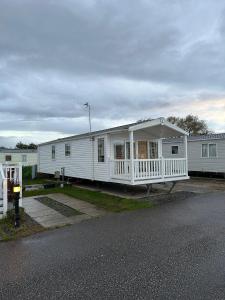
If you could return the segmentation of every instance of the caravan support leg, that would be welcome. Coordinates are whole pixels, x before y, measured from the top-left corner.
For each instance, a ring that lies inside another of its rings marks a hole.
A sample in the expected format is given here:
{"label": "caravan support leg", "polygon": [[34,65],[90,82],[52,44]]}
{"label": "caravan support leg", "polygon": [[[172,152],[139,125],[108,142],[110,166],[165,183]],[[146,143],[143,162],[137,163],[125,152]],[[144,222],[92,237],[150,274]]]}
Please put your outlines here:
{"label": "caravan support leg", "polygon": [[173,184],[172,185],[169,191],[169,193],[171,193],[175,186],[177,182],[175,181],[171,183]]}
{"label": "caravan support leg", "polygon": [[152,184],[146,184],[147,189],[147,193],[146,196],[148,197],[149,196],[151,191],[152,191]]}

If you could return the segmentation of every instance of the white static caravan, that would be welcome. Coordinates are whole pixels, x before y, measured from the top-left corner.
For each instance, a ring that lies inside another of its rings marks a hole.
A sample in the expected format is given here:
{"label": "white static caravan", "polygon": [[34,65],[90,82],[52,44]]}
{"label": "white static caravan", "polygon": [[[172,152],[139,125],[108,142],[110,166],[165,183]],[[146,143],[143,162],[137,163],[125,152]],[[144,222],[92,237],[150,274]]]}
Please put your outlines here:
{"label": "white static caravan", "polygon": [[5,149],[0,149],[0,164],[16,164],[21,163],[23,167],[24,166],[32,166],[37,165],[37,157],[38,157],[36,149],[9,149],[3,148]]}
{"label": "white static caravan", "polygon": [[[53,174],[57,171],[61,172],[63,170],[65,176],[84,179],[133,185],[147,184],[188,179],[187,156],[187,133],[181,129],[165,120],[164,118],[160,118],[154,120],[136,123],[80,135],[73,136],[44,143],[38,146],[38,173]],[[163,146],[162,139],[170,137],[183,137],[183,140],[185,152],[183,157],[175,158],[163,158]]]}

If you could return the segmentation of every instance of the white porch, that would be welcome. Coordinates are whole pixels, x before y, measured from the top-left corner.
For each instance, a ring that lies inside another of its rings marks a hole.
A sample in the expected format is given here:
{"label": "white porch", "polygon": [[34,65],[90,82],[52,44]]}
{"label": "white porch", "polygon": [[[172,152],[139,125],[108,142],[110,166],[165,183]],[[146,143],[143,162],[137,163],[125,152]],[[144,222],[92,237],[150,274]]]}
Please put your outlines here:
{"label": "white porch", "polygon": [[180,158],[168,159],[161,158],[157,159],[133,159],[133,172],[132,169],[132,165],[131,160],[110,160],[111,179],[118,179],[123,181],[127,181],[132,182],[132,173],[133,175],[133,184],[138,184],[156,182],[162,182],[186,179],[188,178],[187,169],[187,162],[186,158]]}
{"label": "white porch", "polygon": [[[141,123],[130,127],[129,130],[129,138],[125,141],[124,146],[123,155],[118,155],[120,149],[118,144],[113,146],[113,152],[110,159],[110,177],[112,181],[120,183],[136,185],[139,184],[146,184],[171,181],[175,181],[184,179],[188,179],[187,143],[187,133],[181,129],[173,125],[161,118],[156,120]],[[163,157],[162,148],[162,142],[163,138],[174,137],[178,136],[183,136],[184,149],[184,153],[183,157]],[[148,137],[148,139],[144,139],[143,136]]]}

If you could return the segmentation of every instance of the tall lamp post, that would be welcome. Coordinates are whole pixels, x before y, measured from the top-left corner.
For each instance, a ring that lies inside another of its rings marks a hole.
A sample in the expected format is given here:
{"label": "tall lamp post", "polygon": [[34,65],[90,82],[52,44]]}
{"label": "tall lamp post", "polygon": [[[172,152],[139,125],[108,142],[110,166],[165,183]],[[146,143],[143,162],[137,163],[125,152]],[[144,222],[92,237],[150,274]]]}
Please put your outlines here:
{"label": "tall lamp post", "polygon": [[84,105],[87,109],[88,107],[89,119],[89,127],[90,139],[92,146],[92,178],[94,181],[95,175],[94,160],[94,138],[92,137],[92,133],[91,118],[91,107],[89,103],[87,101]]}
{"label": "tall lamp post", "polygon": [[88,107],[89,119],[89,125],[90,135],[92,131],[91,122],[91,107],[89,103],[87,101],[84,105],[87,109]]}

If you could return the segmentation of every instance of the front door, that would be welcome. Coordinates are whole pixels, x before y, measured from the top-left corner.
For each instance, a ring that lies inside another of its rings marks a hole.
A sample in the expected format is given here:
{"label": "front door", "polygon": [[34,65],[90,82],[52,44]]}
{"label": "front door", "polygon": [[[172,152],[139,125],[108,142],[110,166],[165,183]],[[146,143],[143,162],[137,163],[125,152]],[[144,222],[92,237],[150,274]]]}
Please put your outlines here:
{"label": "front door", "polygon": [[147,141],[138,141],[138,159],[147,159],[148,157],[148,152]]}

